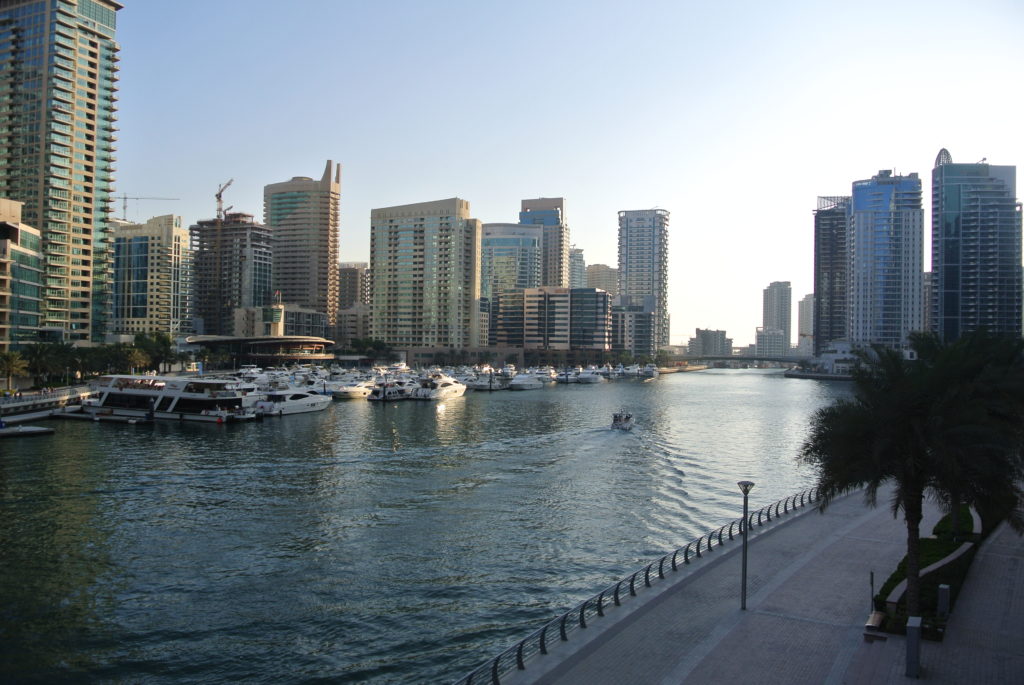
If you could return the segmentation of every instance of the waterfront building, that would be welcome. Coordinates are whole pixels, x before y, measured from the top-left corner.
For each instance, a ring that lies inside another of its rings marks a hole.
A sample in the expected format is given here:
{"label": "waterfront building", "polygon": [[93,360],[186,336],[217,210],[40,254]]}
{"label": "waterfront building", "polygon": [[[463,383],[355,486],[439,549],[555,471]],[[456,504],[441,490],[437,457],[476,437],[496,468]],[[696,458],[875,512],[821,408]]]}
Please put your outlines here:
{"label": "waterfront building", "polygon": [[113,307],[109,332],[114,335],[134,335],[140,333],[165,333],[173,337],[192,333],[192,257],[189,230],[183,227],[181,216],[163,215],[138,224],[116,219],[111,220],[114,254],[113,283]]}
{"label": "waterfront building", "polygon": [[649,350],[639,350],[635,353],[654,355],[660,347],[669,344],[669,317],[667,307],[668,257],[668,239],[669,211],[662,209],[620,211],[618,215],[619,222],[618,243],[619,296],[628,299],[623,301],[624,306],[631,307],[644,302],[652,306],[654,330],[652,344]]}
{"label": "waterfront building", "polygon": [[40,337],[42,289],[44,285],[44,270],[41,234],[38,230],[21,222],[22,202],[0,198],[0,351],[16,349],[22,345],[39,341]]}
{"label": "waterfront building", "polygon": [[586,266],[583,249],[573,246],[570,250],[570,271],[569,288],[584,288],[588,287],[586,276]]}
{"label": "waterfront building", "polygon": [[701,329],[696,328],[694,337],[690,338],[687,347],[687,354],[693,356],[732,356],[732,339],[727,337],[726,331],[720,330]]}
{"label": "waterfront building", "polygon": [[654,296],[634,297],[619,295],[615,300],[612,309],[612,347],[614,351],[627,353],[635,357],[654,357],[660,348],[657,343],[658,327],[658,314]]}
{"label": "waterfront building", "polygon": [[[510,292],[510,298],[502,301],[502,312],[496,337],[502,345],[513,345],[518,342],[521,330],[522,347],[526,350],[593,352],[605,352],[611,350],[611,299],[605,291],[589,288],[572,289],[546,286]],[[512,311],[512,304],[518,302],[522,292],[522,315]]]}
{"label": "waterfront building", "polygon": [[813,332],[815,299],[813,294],[806,294],[798,303],[798,336],[797,351],[800,356],[813,356],[814,352],[814,337]]}
{"label": "waterfront building", "polygon": [[541,286],[569,287],[570,271],[570,231],[565,217],[564,198],[539,198],[521,200],[520,225],[538,225],[543,228],[542,247],[542,263]]}
{"label": "waterfront building", "polygon": [[784,341],[784,349],[788,351],[791,344],[791,314],[792,310],[791,297],[791,282],[772,282],[763,292],[763,328],[767,330],[782,330]]}
{"label": "waterfront building", "polygon": [[289,181],[267,185],[264,189],[264,223],[272,232],[274,243],[273,276],[273,289],[281,294],[282,301],[325,313],[330,327],[336,324],[339,296],[338,272],[339,240],[340,165],[328,160],[321,178],[317,180],[307,177],[294,177]]}
{"label": "waterfront building", "polygon": [[470,216],[470,202],[456,198],[371,210],[371,257],[372,337],[396,348],[424,347],[466,348],[480,345],[480,276],[482,223]]}
{"label": "waterfront building", "polygon": [[369,338],[371,334],[371,313],[370,306],[366,304],[358,304],[338,311],[338,320],[334,337],[340,347],[346,348],[350,347],[353,340],[360,340]]}
{"label": "waterfront building", "polygon": [[245,307],[234,309],[234,335],[241,337],[261,337],[300,336],[324,338],[328,327],[327,315],[323,312],[293,304],[277,302],[263,307]]}
{"label": "waterfront building", "polygon": [[343,262],[338,265],[338,276],[339,290],[338,309],[342,310],[361,305],[369,305],[369,271],[367,262]]}
{"label": "waterfront building", "polygon": [[618,269],[604,264],[592,264],[586,266],[586,287],[595,288],[604,290],[614,297],[618,295]]}
{"label": "waterfront building", "polygon": [[847,245],[850,200],[850,196],[819,196],[814,214],[814,295],[815,301],[813,331],[815,357],[834,341],[847,339],[848,286],[849,255]]}
{"label": "waterfront building", "polygon": [[789,355],[790,351],[785,336],[785,332],[780,329],[774,329],[757,327],[755,337],[755,354],[759,357],[780,357]]}
{"label": "waterfront building", "polygon": [[1016,199],[1015,166],[989,165],[986,160],[976,163],[954,163],[949,152],[943,148],[938,154],[932,174],[932,268],[934,276],[930,303],[932,328],[945,342],[952,342],[964,334],[981,329],[1020,338],[1022,332],[1021,228],[1021,203]]}
{"label": "waterfront building", "polygon": [[117,78],[116,12],[124,6],[112,0],[4,0],[0,5],[0,59],[3,63],[0,94],[5,104],[0,110],[0,196],[23,202],[23,220],[41,232],[47,284],[41,302],[41,330],[60,333],[60,338],[71,341],[103,340],[110,303],[110,261],[107,225],[113,184]]}
{"label": "waterfront building", "polygon": [[495,304],[496,312],[490,333],[490,337],[494,346],[505,347],[523,348],[525,344],[525,289],[505,291]]}
{"label": "waterfront building", "polygon": [[848,333],[850,342],[857,348],[878,344],[909,352],[908,337],[911,332],[922,330],[923,319],[922,284],[923,240],[923,211],[921,201],[921,182],[916,172],[905,176],[894,176],[891,171],[881,170],[874,178],[853,182],[848,241],[850,264],[848,283]]}
{"label": "waterfront building", "polygon": [[189,228],[193,254],[195,330],[201,334],[212,336],[234,335],[234,310],[241,307],[263,307],[272,302],[272,276],[273,254],[272,234],[269,228],[254,221],[253,214],[229,213],[221,218],[200,221]]}
{"label": "waterfront building", "polygon": [[543,226],[505,223],[489,223],[483,225],[481,272],[481,316],[487,321],[488,339],[489,344],[497,344],[492,330],[496,327],[499,307],[498,300],[509,290],[535,288],[541,286]]}

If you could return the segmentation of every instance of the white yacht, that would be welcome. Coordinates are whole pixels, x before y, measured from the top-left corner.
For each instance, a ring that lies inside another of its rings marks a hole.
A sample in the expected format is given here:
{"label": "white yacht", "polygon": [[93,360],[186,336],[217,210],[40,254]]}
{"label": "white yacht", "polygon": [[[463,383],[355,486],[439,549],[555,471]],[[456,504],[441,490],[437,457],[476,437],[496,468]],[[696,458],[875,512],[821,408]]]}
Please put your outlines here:
{"label": "white yacht", "polygon": [[660,375],[657,367],[654,363],[646,364],[642,370],[641,375],[646,378],[656,378]]}
{"label": "white yacht", "polygon": [[413,391],[417,385],[414,380],[406,376],[391,377],[389,376],[382,376],[375,383],[366,399],[370,401],[378,401],[385,402],[405,400],[410,398]]}
{"label": "white yacht", "polygon": [[443,373],[436,372],[419,380],[419,386],[413,389],[411,398],[423,400],[446,400],[451,398],[460,397],[466,392],[467,386],[456,379]]}
{"label": "white yacht", "polygon": [[266,416],[277,416],[318,411],[325,409],[331,402],[331,397],[307,390],[297,389],[288,389],[286,390],[266,392],[264,399],[256,403],[256,410]]}
{"label": "white yacht", "polygon": [[578,383],[579,381],[578,375],[580,370],[577,366],[577,368],[565,368],[563,371],[559,372],[555,379],[557,383],[561,383],[565,384],[572,383]]}
{"label": "white yacht", "polygon": [[545,384],[543,380],[534,374],[528,373],[520,373],[514,377],[508,385],[508,389],[517,391],[541,389]]}
{"label": "white yacht", "polygon": [[254,386],[234,379],[154,376],[146,375],[108,375],[89,382],[96,395],[83,409],[94,416],[109,415],[140,419],[188,420],[220,423],[254,419],[257,415],[254,407],[263,395],[251,391]]}
{"label": "white yacht", "polygon": [[333,399],[365,399],[370,395],[375,383],[371,378],[359,381],[343,383],[332,392]]}
{"label": "white yacht", "polygon": [[503,390],[509,388],[509,379],[498,374],[492,371],[479,374],[473,379],[465,381],[465,385],[470,389],[477,391],[488,391]]}
{"label": "white yacht", "polygon": [[623,371],[622,375],[626,377],[637,377],[641,375],[642,371],[641,367],[637,364],[632,364],[625,367]]}
{"label": "white yacht", "polygon": [[604,382],[605,378],[597,368],[588,368],[581,371],[577,374],[577,383],[597,383]]}

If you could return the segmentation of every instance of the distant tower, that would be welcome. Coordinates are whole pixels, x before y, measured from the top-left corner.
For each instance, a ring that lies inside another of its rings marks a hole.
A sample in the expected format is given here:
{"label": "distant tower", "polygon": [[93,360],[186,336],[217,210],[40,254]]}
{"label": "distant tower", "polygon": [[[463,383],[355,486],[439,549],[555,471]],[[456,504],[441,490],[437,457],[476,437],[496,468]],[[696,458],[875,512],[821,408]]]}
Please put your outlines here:
{"label": "distant tower", "polygon": [[583,249],[574,247],[570,248],[570,288],[583,288],[587,287],[586,271],[586,266]]}
{"label": "distant tower", "polygon": [[813,330],[815,298],[813,294],[806,294],[798,303],[798,336],[797,345],[798,353],[802,356],[809,356],[813,355],[814,349]]}
{"label": "distant tower", "polygon": [[948,151],[943,148],[938,154],[932,174],[932,295],[930,303],[932,328],[945,342],[952,342],[964,334],[980,329],[1020,338],[1022,331],[1021,230],[1021,205],[1016,198],[1015,166],[995,166],[982,162],[970,164],[954,163]]}
{"label": "distant tower", "polygon": [[542,248],[544,232],[544,226],[504,223],[483,224],[481,272],[481,315],[486,317],[489,344],[496,344],[498,317],[501,299],[508,296],[509,291],[540,287],[542,278]]}
{"label": "distant tower", "polygon": [[590,264],[586,268],[587,287],[603,289],[613,296],[618,295],[618,269],[604,264]]}
{"label": "distant tower", "polygon": [[817,198],[817,208],[814,214],[814,321],[813,325],[814,355],[818,355],[833,341],[846,340],[848,335],[847,307],[849,256],[847,245],[850,200],[850,196],[831,196]]}
{"label": "distant tower", "polygon": [[338,265],[339,295],[338,310],[351,308],[356,306],[369,304],[368,281],[368,266],[366,262],[343,262]]}
{"label": "distant tower", "polygon": [[570,276],[569,254],[570,250],[570,235],[565,216],[564,198],[539,198],[522,200],[519,217],[521,225],[543,225],[542,254],[542,286],[568,287]]}
{"label": "distant tower", "polygon": [[667,308],[668,237],[669,211],[661,209],[619,211],[619,222],[618,247],[619,296],[623,306],[642,306],[654,315],[653,339],[649,350],[635,350],[633,354],[646,354],[652,356],[669,342],[669,320]]}
{"label": "distant tower", "polygon": [[791,342],[791,315],[792,309],[791,282],[772,282],[763,292],[763,329],[768,330],[776,330],[781,332],[783,353],[788,353]]}
{"label": "distant tower", "polygon": [[906,176],[893,176],[889,170],[883,170],[870,179],[854,182],[848,238],[850,261],[848,292],[849,341],[854,345],[862,347],[877,344],[904,351],[908,349],[909,333],[922,330],[923,322],[922,264],[923,260],[923,211],[921,201],[921,182],[916,172]]}
{"label": "distant tower", "polygon": [[280,292],[283,303],[297,305],[326,314],[329,329],[336,325],[339,294],[338,289],[340,166],[329,160],[319,182],[307,177],[294,177],[289,181],[267,185],[264,189],[264,220],[274,237],[274,290]]}

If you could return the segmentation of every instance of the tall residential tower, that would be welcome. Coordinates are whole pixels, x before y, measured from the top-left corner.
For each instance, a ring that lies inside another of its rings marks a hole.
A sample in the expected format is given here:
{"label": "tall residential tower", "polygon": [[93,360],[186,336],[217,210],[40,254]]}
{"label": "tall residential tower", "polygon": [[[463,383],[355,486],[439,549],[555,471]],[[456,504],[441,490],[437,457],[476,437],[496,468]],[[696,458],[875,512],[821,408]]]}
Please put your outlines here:
{"label": "tall residential tower", "polygon": [[470,202],[457,198],[371,210],[371,273],[372,313],[371,336],[397,348],[424,347],[466,348],[480,346],[480,262],[482,223],[470,216]]}
{"label": "tall residential tower", "polygon": [[570,279],[570,239],[569,228],[566,222],[563,198],[522,199],[519,217],[521,225],[539,225],[543,227],[542,248],[542,286],[568,287]]}
{"label": "tall residential tower", "polygon": [[669,318],[667,308],[668,252],[668,239],[669,211],[662,209],[619,211],[618,253],[619,297],[624,307],[640,307],[653,314],[653,330],[649,349],[632,351],[636,354],[654,355],[669,342]]}
{"label": "tall residential tower", "polygon": [[932,329],[946,342],[951,342],[966,333],[981,329],[1018,338],[1022,335],[1021,204],[1016,200],[1015,167],[991,165],[983,161],[971,164],[954,163],[948,151],[943,148],[938,155],[932,174],[932,275],[931,318]]}
{"label": "tall residential tower", "polygon": [[112,0],[5,0],[0,3],[0,98],[0,132],[0,196],[24,203],[23,221],[41,231],[47,285],[41,305],[41,333],[57,334],[68,341],[102,340],[110,304],[110,259],[107,227],[108,211],[113,185],[117,69],[116,14],[124,5]]}
{"label": "tall residential tower", "polygon": [[849,259],[847,241],[850,201],[850,196],[819,196],[814,214],[814,321],[813,326],[814,354],[818,355],[833,341],[846,340],[848,333],[847,307]]}
{"label": "tall residential tower", "polygon": [[264,186],[264,222],[274,235],[274,290],[280,292],[282,301],[327,314],[328,328],[336,326],[339,297],[338,269],[339,239],[340,165],[328,160],[321,179],[316,181],[308,177],[295,177],[288,181]]}

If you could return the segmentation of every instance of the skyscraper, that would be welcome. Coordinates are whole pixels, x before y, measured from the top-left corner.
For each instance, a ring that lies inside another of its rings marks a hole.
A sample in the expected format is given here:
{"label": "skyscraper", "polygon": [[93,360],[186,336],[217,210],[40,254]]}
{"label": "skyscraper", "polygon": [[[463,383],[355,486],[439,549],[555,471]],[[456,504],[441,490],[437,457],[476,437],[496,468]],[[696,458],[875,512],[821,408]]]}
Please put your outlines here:
{"label": "skyscraper", "polygon": [[0,352],[19,347],[24,343],[39,341],[40,305],[44,284],[43,259],[41,251],[41,236],[38,230],[21,222],[21,202],[0,198]]}
{"label": "skyscraper", "polygon": [[268,306],[272,301],[272,276],[273,254],[271,231],[266,227],[255,222],[252,214],[229,213],[222,219],[202,220],[189,228],[194,255],[194,303],[198,333],[208,335],[234,335],[234,309],[239,308]]}
{"label": "skyscraper", "polygon": [[339,310],[351,308],[356,306],[369,304],[368,283],[368,266],[366,262],[343,262],[338,265],[339,295]]}
{"label": "skyscraper", "polygon": [[930,304],[932,329],[946,342],[952,342],[964,334],[980,329],[1020,338],[1022,331],[1021,230],[1021,204],[1016,200],[1015,167],[991,165],[983,161],[971,164],[954,163],[948,151],[943,148],[938,154],[932,174],[932,296]]}
{"label": "skyscraper", "polygon": [[813,332],[814,340],[814,354],[818,355],[833,341],[846,340],[848,335],[847,309],[849,257],[847,241],[850,201],[850,196],[833,196],[829,197],[818,197],[816,210],[814,214],[814,295],[815,299]]}
{"label": "skyscraper", "polygon": [[280,291],[282,301],[325,313],[329,328],[336,326],[339,295],[338,271],[339,241],[340,165],[328,160],[323,174],[319,182],[307,177],[294,177],[289,181],[267,185],[264,189],[264,223],[272,231],[274,242],[274,291]]}
{"label": "skyscraper", "polygon": [[398,348],[423,347],[466,348],[480,346],[480,261],[482,225],[480,221],[470,217],[470,202],[457,198],[371,210],[372,337]]}
{"label": "skyscraper", "polygon": [[111,220],[114,255],[113,280],[113,309],[110,328],[116,334],[161,333],[176,336],[192,332],[192,255],[189,230],[182,226],[181,217],[173,215],[153,217],[144,224],[135,224],[118,220]]}
{"label": "skyscraper", "polygon": [[654,328],[651,342],[652,350],[633,350],[634,354],[647,354],[652,356],[669,343],[669,318],[667,308],[667,264],[669,211],[662,209],[622,211],[618,213],[619,222],[618,245],[619,295],[624,306],[642,306],[649,309],[654,316]]}
{"label": "skyscraper", "polygon": [[855,346],[878,344],[906,351],[909,333],[922,330],[923,318],[922,272],[923,250],[923,213],[921,201],[921,182],[916,172],[906,176],[893,176],[889,170],[883,170],[870,179],[853,182],[848,244],[850,258],[848,302],[849,340]]}
{"label": "skyscraper", "polygon": [[123,5],[112,0],[4,0],[0,5],[0,97],[4,102],[0,115],[0,196],[24,202],[23,220],[42,232],[47,284],[41,304],[41,331],[60,334],[69,341],[102,340],[110,304],[110,261],[107,226],[108,207],[113,189],[114,131],[117,72],[116,13]]}
{"label": "skyscraper", "polygon": [[520,290],[526,288],[536,288],[541,285],[543,226],[502,223],[483,224],[481,272],[481,312],[486,318],[487,342],[492,345],[497,344],[495,337],[501,298],[511,290]]}
{"label": "skyscraper", "polygon": [[542,286],[568,287],[570,276],[569,270],[570,232],[566,222],[563,198],[522,199],[519,217],[521,225],[543,225],[542,254]]}
{"label": "skyscraper", "polygon": [[798,303],[798,331],[797,350],[799,355],[804,356],[810,356],[814,354],[814,331],[813,326],[814,320],[815,298],[813,294],[806,294]]}
{"label": "skyscraper", "polygon": [[791,282],[772,282],[763,292],[763,329],[768,330],[777,330],[782,332],[782,348],[784,352],[788,352],[791,343],[791,314],[792,310],[791,293]]}
{"label": "skyscraper", "polygon": [[583,288],[587,287],[586,271],[586,266],[583,249],[573,246],[570,250],[570,288]]}

